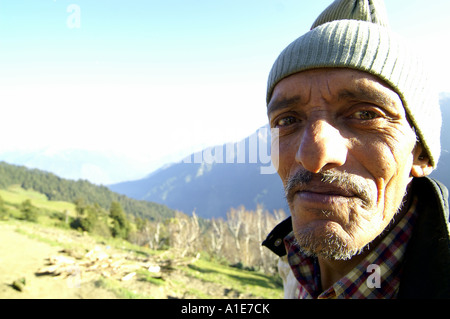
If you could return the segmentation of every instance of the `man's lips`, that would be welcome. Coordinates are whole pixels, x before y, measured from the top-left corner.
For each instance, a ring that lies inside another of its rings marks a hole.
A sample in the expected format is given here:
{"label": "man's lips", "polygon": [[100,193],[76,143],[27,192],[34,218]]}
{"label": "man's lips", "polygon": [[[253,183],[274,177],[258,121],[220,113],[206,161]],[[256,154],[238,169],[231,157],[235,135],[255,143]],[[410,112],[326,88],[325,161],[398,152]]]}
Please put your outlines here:
{"label": "man's lips", "polygon": [[346,189],[339,187],[337,187],[331,184],[330,184],[321,183],[316,185],[314,184],[305,186],[301,186],[295,189],[295,193],[312,193],[322,195],[337,196],[348,197],[352,197],[356,195],[352,192]]}
{"label": "man's lips", "polygon": [[338,203],[351,198],[355,197],[355,194],[345,189],[328,184],[322,184],[318,185],[309,185],[306,187],[300,187],[294,190],[294,198],[298,199],[305,202],[316,203],[329,204]]}

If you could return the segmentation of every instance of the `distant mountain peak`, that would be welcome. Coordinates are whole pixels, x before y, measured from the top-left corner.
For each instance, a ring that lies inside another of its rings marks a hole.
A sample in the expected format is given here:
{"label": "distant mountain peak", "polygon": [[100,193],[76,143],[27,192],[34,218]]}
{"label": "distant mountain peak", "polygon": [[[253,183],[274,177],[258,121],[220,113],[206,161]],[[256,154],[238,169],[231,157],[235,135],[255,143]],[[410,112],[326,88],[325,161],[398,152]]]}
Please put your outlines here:
{"label": "distant mountain peak", "polygon": [[195,210],[198,215],[204,217],[225,216],[229,209],[243,205],[249,209],[256,209],[258,204],[270,210],[287,208],[284,200],[282,182],[270,164],[270,130],[267,125],[262,127],[249,136],[236,143],[227,143],[210,147],[192,154],[181,161],[162,168],[140,180],[110,185],[110,189],[137,199],[142,199],[164,204],[173,209],[180,210],[188,214]]}

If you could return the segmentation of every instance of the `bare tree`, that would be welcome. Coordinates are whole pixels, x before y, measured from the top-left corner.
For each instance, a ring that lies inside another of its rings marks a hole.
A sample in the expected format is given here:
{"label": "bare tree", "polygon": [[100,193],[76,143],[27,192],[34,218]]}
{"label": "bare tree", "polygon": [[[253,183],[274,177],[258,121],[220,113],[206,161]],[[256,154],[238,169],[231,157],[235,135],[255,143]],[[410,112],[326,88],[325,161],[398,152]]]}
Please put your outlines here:
{"label": "bare tree", "polygon": [[241,248],[239,240],[239,234],[241,230],[242,223],[241,212],[245,210],[246,209],[242,206],[237,209],[231,208],[229,212],[227,214],[227,225],[235,242],[236,248],[239,252]]}
{"label": "bare tree", "polygon": [[284,219],[285,215],[282,210],[274,212],[274,214],[264,210],[262,206],[258,205],[255,211],[247,210],[242,206],[237,209],[231,209],[227,215],[228,218],[227,222],[228,228],[234,240],[236,250],[233,255],[225,254],[230,261],[241,262],[244,266],[261,268],[265,271],[272,272],[276,264],[276,260],[270,252],[261,245],[262,241],[267,235],[280,221]]}
{"label": "bare tree", "polygon": [[217,255],[221,254],[225,241],[226,226],[224,221],[222,220],[224,219],[212,219],[211,224],[212,228],[212,232],[210,233],[211,237],[211,244],[212,252]]}
{"label": "bare tree", "polygon": [[202,251],[208,252],[218,257],[225,258],[230,263],[240,263],[244,266],[260,269],[267,273],[276,273],[276,257],[260,244],[274,226],[287,216],[282,209],[271,213],[259,206],[254,211],[246,210],[243,205],[236,209],[230,209],[225,220],[221,218],[205,221],[210,226],[203,229],[198,216],[194,211],[191,217],[181,212],[176,212],[175,217],[163,222],[139,221],[139,226],[133,236],[133,241],[138,244],[147,246],[152,249],[161,249],[161,243],[167,244],[178,253],[179,258],[190,254],[197,254]]}
{"label": "bare tree", "polygon": [[171,219],[169,223],[169,230],[170,246],[180,251],[180,256],[183,257],[189,252],[194,252],[198,246],[196,244],[200,237],[200,228],[199,221],[197,215],[193,211],[192,218],[180,212],[176,212],[176,217]]}

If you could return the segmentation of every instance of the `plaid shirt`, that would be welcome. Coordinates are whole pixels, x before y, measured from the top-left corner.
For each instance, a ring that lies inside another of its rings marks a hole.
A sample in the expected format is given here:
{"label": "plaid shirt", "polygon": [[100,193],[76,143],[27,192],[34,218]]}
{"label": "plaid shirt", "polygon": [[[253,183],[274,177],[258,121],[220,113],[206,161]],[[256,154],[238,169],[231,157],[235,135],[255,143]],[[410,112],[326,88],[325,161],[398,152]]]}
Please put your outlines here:
{"label": "plaid shirt", "polygon": [[358,299],[369,298],[396,298],[400,282],[401,266],[407,244],[412,232],[413,225],[416,219],[416,214],[417,198],[414,198],[412,205],[406,214],[399,222],[365,258],[365,259],[345,276],[335,283],[330,288],[325,291],[320,291],[320,271],[317,258],[307,257],[299,251],[298,247],[294,243],[294,237],[292,231],[285,239],[285,244],[288,254],[288,260],[294,275],[299,283],[298,290],[298,299],[343,299],[354,298]]}

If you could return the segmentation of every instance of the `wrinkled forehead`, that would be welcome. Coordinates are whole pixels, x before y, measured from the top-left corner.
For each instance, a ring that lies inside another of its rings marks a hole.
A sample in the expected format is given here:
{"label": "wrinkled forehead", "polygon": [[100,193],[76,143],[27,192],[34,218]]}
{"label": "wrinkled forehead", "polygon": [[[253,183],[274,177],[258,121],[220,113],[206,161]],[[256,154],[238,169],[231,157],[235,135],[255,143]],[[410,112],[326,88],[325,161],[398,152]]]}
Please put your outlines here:
{"label": "wrinkled forehead", "polygon": [[375,76],[366,72],[345,68],[320,68],[309,70],[296,73],[281,80],[274,88],[273,93],[267,107],[267,111],[268,115],[279,109],[285,108],[291,105],[304,105],[310,102],[311,96],[313,91],[318,92],[322,98],[327,100],[330,103],[338,103],[348,101],[361,101],[373,103],[377,105],[381,105],[387,108],[392,108],[392,112],[397,112],[405,113],[402,101],[400,97],[395,90],[382,80]]}

